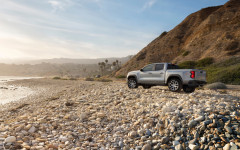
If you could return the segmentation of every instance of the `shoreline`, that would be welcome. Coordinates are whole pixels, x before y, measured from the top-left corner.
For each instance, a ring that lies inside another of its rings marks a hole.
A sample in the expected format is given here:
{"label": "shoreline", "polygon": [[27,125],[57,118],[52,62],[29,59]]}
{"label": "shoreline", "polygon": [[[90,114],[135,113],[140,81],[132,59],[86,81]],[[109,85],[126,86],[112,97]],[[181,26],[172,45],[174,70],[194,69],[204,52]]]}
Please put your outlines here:
{"label": "shoreline", "polygon": [[4,105],[8,103],[14,102],[27,97],[35,93],[35,91],[30,88],[19,85],[17,86],[13,84],[9,84],[12,82],[19,80],[37,79],[41,78],[39,77],[28,77],[10,76],[0,76],[0,105]]}
{"label": "shoreline", "polygon": [[5,104],[13,102],[18,101],[21,99],[25,98],[35,93],[36,92],[31,89],[26,87],[13,86],[11,85],[0,84],[0,105],[5,105]]}
{"label": "shoreline", "polygon": [[183,92],[177,93],[170,92],[164,87],[155,87],[146,90],[141,88],[131,90],[127,88],[126,83],[116,82],[103,82],[59,80],[47,79],[32,79],[28,80],[11,81],[10,84],[21,85],[38,90],[38,94],[34,95],[12,104],[6,109],[0,111],[0,150],[3,145],[1,141],[5,142],[4,147],[35,149],[121,149],[130,150],[130,148],[147,150],[154,149],[181,149],[192,148],[194,149],[220,147],[240,148],[240,127],[235,125],[240,124],[240,95],[239,91],[228,90],[224,93],[217,90],[198,90],[190,95]]}

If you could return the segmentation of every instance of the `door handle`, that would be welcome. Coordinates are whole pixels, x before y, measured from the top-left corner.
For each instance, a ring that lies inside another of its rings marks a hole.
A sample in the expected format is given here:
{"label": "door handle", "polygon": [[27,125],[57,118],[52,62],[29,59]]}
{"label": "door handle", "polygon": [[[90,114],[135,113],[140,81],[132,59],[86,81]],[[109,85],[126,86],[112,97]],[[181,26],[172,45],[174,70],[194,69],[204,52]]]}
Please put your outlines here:
{"label": "door handle", "polygon": [[147,74],[151,74],[153,73],[149,73]]}
{"label": "door handle", "polygon": [[164,73],[159,73],[162,74]]}

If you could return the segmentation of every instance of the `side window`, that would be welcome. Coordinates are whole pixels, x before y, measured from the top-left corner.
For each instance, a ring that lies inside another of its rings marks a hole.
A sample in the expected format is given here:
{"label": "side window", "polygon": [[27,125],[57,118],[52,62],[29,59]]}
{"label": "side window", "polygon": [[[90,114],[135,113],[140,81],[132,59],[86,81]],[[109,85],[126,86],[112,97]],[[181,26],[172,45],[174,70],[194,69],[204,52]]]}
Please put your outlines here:
{"label": "side window", "polygon": [[143,71],[153,71],[154,69],[154,64],[151,64],[143,68]]}
{"label": "side window", "polygon": [[155,69],[155,71],[163,70],[164,66],[164,64],[156,64]]}

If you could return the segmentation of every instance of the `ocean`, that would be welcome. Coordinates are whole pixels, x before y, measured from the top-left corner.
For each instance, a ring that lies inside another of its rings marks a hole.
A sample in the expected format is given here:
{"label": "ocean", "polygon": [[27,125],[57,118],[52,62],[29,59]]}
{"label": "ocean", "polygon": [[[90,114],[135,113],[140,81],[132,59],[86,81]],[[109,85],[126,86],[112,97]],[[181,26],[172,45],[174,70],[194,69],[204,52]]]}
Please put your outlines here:
{"label": "ocean", "polygon": [[37,77],[26,77],[8,76],[0,76],[0,106],[2,103],[2,105],[7,103],[19,100],[28,96],[34,93],[35,92],[31,89],[27,87],[18,86],[12,85],[7,84],[8,81],[21,80],[26,79],[30,79],[35,78]]}

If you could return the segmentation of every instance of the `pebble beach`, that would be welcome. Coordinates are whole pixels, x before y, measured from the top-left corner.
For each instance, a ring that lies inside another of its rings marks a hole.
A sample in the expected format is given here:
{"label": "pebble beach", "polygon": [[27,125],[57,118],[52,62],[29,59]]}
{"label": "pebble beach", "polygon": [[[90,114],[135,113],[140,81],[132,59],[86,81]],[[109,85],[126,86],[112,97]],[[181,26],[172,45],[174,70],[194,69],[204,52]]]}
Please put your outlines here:
{"label": "pebble beach", "polygon": [[0,149],[9,149],[13,150],[17,149],[34,150],[102,150],[162,150],[166,149],[179,150],[235,150],[240,149],[240,92],[237,90],[212,90],[200,89],[191,94],[187,94],[183,92],[177,93],[170,92],[166,87],[153,87],[149,89],[138,88],[129,90],[125,82],[109,82],[56,80],[50,79],[29,79],[9,82],[7,84],[27,87],[35,91],[35,94],[22,98],[21,100],[8,103],[0,106]]}

